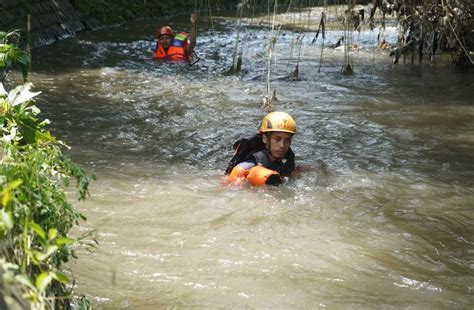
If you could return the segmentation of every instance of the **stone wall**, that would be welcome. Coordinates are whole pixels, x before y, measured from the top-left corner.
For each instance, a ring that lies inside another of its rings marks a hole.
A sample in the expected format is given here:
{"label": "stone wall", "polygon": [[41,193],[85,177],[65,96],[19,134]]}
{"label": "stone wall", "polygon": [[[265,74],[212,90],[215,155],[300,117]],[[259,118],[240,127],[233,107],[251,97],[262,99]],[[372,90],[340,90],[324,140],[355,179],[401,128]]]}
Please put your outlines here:
{"label": "stone wall", "polygon": [[20,28],[23,32],[26,39],[28,15],[31,15],[31,44],[33,47],[52,43],[57,40],[71,36],[78,32],[88,29],[94,29],[99,25],[92,19],[86,20],[74,9],[69,0],[0,0],[0,31],[7,31]]}

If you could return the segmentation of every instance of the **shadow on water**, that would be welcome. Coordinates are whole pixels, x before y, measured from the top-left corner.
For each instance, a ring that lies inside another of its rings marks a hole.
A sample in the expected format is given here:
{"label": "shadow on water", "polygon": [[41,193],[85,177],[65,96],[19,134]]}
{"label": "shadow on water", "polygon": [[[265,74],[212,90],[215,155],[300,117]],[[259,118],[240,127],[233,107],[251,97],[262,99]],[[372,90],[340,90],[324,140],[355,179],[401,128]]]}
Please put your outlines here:
{"label": "shadow on water", "polygon": [[[472,269],[474,173],[474,110],[472,99],[473,74],[459,74],[442,64],[391,65],[387,54],[372,53],[375,34],[368,32],[361,34],[362,49],[354,53],[355,76],[341,76],[343,52],[327,49],[319,72],[320,45],[310,45],[311,35],[303,40],[299,62],[300,81],[287,80],[296,63],[296,52],[288,53],[295,34],[285,29],[277,39],[271,86],[277,90],[277,109],[288,111],[297,119],[298,131],[293,143],[298,163],[316,168],[282,187],[262,189],[222,185],[222,175],[231,153],[231,144],[240,136],[254,133],[263,114],[261,104],[266,92],[266,43],[270,37],[266,28],[251,26],[242,33],[242,73],[224,77],[233,60],[236,20],[216,19],[212,30],[207,20],[200,25],[197,51],[200,61],[190,68],[162,64],[152,61],[153,35],[160,20],[146,20],[89,33],[34,50],[34,71],[31,77],[36,87],[44,91],[39,104],[54,126],[53,130],[73,147],[70,155],[99,177],[89,200],[77,205],[89,218],[83,229],[97,228],[101,245],[94,253],[83,253],[72,267],[80,284],[78,291],[92,297],[98,307],[125,308],[162,306],[193,307],[267,307],[290,308],[336,306],[377,307],[463,308],[472,303]],[[187,30],[187,18],[166,20],[177,29]],[[328,43],[341,35],[336,31],[328,31]]]}

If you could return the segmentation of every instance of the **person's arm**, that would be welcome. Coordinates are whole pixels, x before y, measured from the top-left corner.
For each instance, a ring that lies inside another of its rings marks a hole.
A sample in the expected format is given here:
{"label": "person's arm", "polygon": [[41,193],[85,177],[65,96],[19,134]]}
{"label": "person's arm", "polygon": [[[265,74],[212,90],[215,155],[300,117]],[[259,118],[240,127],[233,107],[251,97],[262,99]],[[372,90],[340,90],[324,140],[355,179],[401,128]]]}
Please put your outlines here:
{"label": "person's arm", "polygon": [[248,170],[257,165],[256,164],[255,162],[249,162],[243,162],[237,165],[233,168],[231,172],[225,179],[229,182],[235,182],[240,180],[246,178],[249,172],[250,171]]}
{"label": "person's arm", "polygon": [[192,53],[196,44],[197,29],[196,24],[198,18],[197,13],[192,13],[190,19],[191,23],[191,27],[190,42],[185,48],[185,51],[187,56],[191,56]]}
{"label": "person's arm", "polygon": [[278,185],[282,184],[282,178],[280,174],[276,171],[267,168],[252,161],[243,162],[234,167],[230,175],[226,177],[227,182],[232,183],[239,183],[244,180],[247,180],[251,185],[260,187],[266,185]]}

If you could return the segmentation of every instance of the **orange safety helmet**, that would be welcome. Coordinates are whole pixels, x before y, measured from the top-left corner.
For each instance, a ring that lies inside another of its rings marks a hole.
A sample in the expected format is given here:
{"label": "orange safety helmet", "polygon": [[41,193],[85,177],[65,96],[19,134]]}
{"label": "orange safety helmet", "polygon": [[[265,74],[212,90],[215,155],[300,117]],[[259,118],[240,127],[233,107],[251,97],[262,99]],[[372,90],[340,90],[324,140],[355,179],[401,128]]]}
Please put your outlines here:
{"label": "orange safety helmet", "polygon": [[174,37],[174,33],[171,27],[167,26],[164,26],[160,28],[158,32],[158,37],[161,37],[163,35],[167,35],[171,37]]}
{"label": "orange safety helmet", "polygon": [[271,112],[266,115],[262,120],[259,130],[261,133],[272,132],[286,132],[290,133],[295,134],[296,130],[296,123],[294,119],[288,114],[284,112]]}

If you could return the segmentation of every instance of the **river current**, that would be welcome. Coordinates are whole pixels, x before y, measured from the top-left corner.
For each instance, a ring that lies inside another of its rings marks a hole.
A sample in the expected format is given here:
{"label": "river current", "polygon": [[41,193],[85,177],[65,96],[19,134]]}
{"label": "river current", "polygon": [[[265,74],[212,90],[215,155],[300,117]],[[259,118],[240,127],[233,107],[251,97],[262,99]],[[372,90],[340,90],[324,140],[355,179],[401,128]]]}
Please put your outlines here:
{"label": "river current", "polygon": [[[145,20],[87,33],[33,50],[33,72],[30,79],[42,94],[39,104],[44,116],[52,121],[52,131],[71,146],[70,155],[98,178],[91,186],[91,196],[84,202],[73,203],[87,218],[76,235],[95,229],[99,245],[91,251],[78,247],[78,259],[69,266],[77,282],[76,295],[87,295],[98,309],[213,308],[357,308],[469,309],[474,303],[474,74],[458,72],[443,63],[392,64],[387,52],[373,51],[378,33],[367,30],[353,38],[360,48],[351,55],[355,75],[341,75],[344,51],[327,47],[341,35],[341,31],[328,31],[321,64],[321,41],[311,44],[315,32],[304,34],[281,29],[273,33],[277,38],[271,68],[271,88],[277,91],[276,109],[291,113],[299,126],[292,145],[299,164],[314,168],[281,186],[261,189],[224,185],[223,173],[232,153],[232,144],[238,137],[254,134],[264,113],[261,106],[267,90],[269,28],[244,23],[241,32],[242,72],[237,75],[222,74],[230,67],[235,47],[237,20],[215,17],[212,27],[204,15],[200,22],[196,52],[200,60],[191,67],[159,64],[151,59],[156,27],[164,20]],[[190,31],[186,15],[167,20],[175,29]],[[299,80],[287,78],[298,62]],[[395,40],[395,30],[385,32],[389,40]],[[302,43],[293,44],[299,34]]]}

